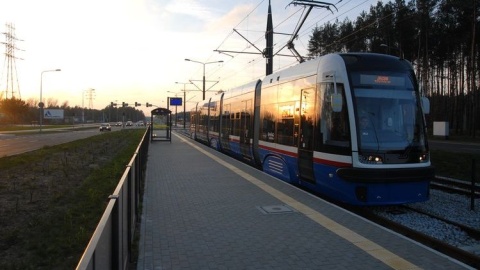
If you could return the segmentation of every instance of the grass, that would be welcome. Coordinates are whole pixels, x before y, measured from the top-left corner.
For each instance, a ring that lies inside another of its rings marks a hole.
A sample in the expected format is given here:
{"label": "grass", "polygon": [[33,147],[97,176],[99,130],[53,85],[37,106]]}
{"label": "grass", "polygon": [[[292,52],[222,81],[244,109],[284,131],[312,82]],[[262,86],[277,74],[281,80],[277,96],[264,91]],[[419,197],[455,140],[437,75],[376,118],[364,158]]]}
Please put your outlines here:
{"label": "grass", "polygon": [[[0,269],[73,269],[78,262],[105,208],[107,202],[106,198],[112,193],[139,143],[144,132],[144,129],[107,133],[61,145],[43,148],[26,154],[0,159],[0,170],[8,181],[0,182],[0,194],[4,208],[0,213],[0,230]],[[31,172],[25,172],[25,168],[29,168]]]}
{"label": "grass", "polygon": [[[448,177],[471,182],[472,176],[472,163],[475,163],[475,179],[480,178],[480,154],[476,154],[460,152],[455,152],[439,150],[434,150],[430,149],[430,153],[432,165],[435,167],[435,174],[438,176]],[[455,134],[450,134],[449,141],[471,143],[480,143],[480,138]],[[444,137],[437,137],[429,136],[429,140],[433,140],[437,139],[444,140]],[[480,183],[480,181],[476,179],[476,183]]]}
{"label": "grass", "polygon": [[[480,175],[480,156],[479,154],[459,153],[454,153],[445,151],[435,150],[431,150],[431,160],[432,164],[435,168],[435,173],[437,176],[441,176],[453,178],[467,181],[471,181],[472,177],[472,162],[475,162],[475,177],[477,180]],[[480,182],[480,181],[476,180],[476,182]]]}

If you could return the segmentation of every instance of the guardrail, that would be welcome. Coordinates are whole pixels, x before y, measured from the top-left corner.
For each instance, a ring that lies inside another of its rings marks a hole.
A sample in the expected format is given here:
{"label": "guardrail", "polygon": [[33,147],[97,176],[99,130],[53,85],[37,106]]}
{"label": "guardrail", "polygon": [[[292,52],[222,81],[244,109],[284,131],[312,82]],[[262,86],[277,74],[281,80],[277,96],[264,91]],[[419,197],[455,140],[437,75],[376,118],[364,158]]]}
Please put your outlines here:
{"label": "guardrail", "polygon": [[127,269],[132,258],[132,245],[134,237],[136,223],[140,220],[140,197],[141,193],[140,186],[141,181],[144,177],[151,131],[149,126],[146,131],[141,141],[120,180],[113,194],[108,197],[109,202],[76,268],[79,270],[112,269]]}

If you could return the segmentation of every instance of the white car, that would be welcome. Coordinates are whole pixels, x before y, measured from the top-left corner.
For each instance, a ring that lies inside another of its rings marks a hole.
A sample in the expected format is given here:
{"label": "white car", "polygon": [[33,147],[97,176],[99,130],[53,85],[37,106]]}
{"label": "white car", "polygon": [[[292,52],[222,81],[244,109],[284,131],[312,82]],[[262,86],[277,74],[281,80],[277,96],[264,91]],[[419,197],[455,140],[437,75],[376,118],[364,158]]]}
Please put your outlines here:
{"label": "white car", "polygon": [[99,128],[99,130],[100,132],[105,131],[111,131],[111,127],[109,123],[102,123]]}

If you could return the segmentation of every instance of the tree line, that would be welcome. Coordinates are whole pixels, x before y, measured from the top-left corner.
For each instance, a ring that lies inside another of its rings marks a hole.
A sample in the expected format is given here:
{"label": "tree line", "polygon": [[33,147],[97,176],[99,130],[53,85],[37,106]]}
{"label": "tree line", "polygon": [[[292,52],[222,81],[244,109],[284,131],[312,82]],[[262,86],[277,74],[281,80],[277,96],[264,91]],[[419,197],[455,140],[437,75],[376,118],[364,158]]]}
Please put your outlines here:
{"label": "tree line", "polygon": [[308,46],[309,56],[313,57],[334,52],[377,52],[397,55],[410,61],[414,66],[419,82],[421,93],[430,99],[431,107],[431,113],[426,116],[430,131],[434,121],[449,121],[452,133],[475,137],[480,125],[479,65],[480,61],[478,36],[480,15],[479,10],[479,0],[414,0],[410,1],[396,0],[387,3],[379,2],[371,6],[368,12],[364,11],[353,21],[347,18],[342,21],[328,22],[321,26],[317,26],[313,31]]}
{"label": "tree line", "polygon": [[[145,118],[144,112],[133,107],[118,107],[109,105],[102,109],[90,109],[77,106],[72,107],[66,102],[59,104],[57,100],[53,99],[48,99],[45,103],[45,108],[52,109],[60,109],[64,110],[64,119],[43,119],[43,124],[64,124],[87,123],[131,121],[137,121],[144,120]],[[0,100],[0,124],[26,124],[35,125],[39,122],[40,116],[40,109],[37,105],[36,101],[32,99],[26,101],[13,97],[12,98]]]}

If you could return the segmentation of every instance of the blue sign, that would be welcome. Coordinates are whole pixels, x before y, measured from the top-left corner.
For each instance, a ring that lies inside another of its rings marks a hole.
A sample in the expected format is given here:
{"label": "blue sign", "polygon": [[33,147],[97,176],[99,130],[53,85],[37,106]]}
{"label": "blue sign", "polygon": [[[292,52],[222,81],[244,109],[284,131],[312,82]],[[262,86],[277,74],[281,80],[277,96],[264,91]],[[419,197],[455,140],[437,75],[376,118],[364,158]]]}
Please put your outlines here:
{"label": "blue sign", "polygon": [[170,106],[181,106],[182,104],[182,98],[176,97],[170,97]]}

